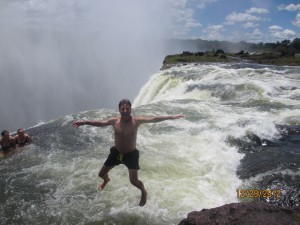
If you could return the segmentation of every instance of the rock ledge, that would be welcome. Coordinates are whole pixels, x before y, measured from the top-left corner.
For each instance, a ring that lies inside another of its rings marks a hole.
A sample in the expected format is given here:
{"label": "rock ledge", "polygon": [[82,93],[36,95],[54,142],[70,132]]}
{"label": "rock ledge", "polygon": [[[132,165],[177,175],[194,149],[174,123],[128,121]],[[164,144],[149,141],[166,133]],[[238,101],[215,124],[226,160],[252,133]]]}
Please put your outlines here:
{"label": "rock ledge", "polygon": [[282,225],[300,225],[300,207],[281,207],[264,203],[230,203],[232,204],[227,204],[220,207],[209,209],[204,209],[200,211],[195,211],[188,214],[187,218],[182,220],[179,225],[221,225]]}

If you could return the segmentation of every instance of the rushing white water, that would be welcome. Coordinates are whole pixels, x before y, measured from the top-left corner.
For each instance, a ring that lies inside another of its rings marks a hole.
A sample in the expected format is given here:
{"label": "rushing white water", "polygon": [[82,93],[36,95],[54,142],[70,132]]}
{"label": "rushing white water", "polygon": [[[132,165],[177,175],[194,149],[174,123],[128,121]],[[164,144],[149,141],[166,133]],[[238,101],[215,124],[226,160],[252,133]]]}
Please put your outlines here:
{"label": "rushing white water", "polygon": [[240,201],[235,190],[243,185],[251,185],[251,180],[246,183],[239,179],[236,173],[244,154],[240,153],[237,148],[228,142],[228,137],[239,138],[251,133],[263,138],[270,139],[276,138],[280,135],[275,124],[299,125],[300,77],[299,68],[281,67],[270,67],[235,64],[206,64],[175,67],[154,74],[141,90],[134,102],[133,115],[183,114],[185,118],[153,124],[142,125],[139,129],[137,147],[140,151],[140,165],[139,178],[143,181],[148,192],[148,201],[144,207],[139,207],[140,192],[130,184],[126,167],[122,165],[114,168],[110,173],[111,181],[102,192],[97,191],[97,185],[100,181],[97,175],[108,154],[109,149],[113,144],[112,128],[81,127],[76,130],[71,127],[72,120],[103,118],[117,115],[117,110],[100,109],[66,116],[29,130],[35,141],[31,146],[27,146],[22,152],[1,160],[0,171],[2,175],[0,180],[1,200],[0,218],[3,224],[155,224],[176,224],[191,211],[220,206],[227,203]]}

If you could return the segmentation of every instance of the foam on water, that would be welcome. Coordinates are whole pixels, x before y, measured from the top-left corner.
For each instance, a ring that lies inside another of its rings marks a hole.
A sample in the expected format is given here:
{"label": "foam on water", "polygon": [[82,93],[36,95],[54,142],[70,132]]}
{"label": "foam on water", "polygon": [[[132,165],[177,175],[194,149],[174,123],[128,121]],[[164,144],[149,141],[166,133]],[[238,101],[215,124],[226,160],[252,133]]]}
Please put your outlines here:
{"label": "foam on water", "polygon": [[[251,134],[270,140],[281,136],[275,124],[299,125],[299,100],[291,97],[300,88],[299,81],[291,76],[296,73],[288,69],[264,68],[241,67],[237,69],[223,65],[210,64],[198,66],[196,65],[174,68],[154,74],[142,89],[133,104],[134,115],[148,115],[181,114],[185,115],[184,119],[165,121],[160,123],[140,125],[138,136],[138,148],[140,152],[140,166],[139,177],[143,181],[148,192],[148,200],[146,206],[139,208],[140,192],[129,183],[127,168],[123,165],[114,168],[110,173],[111,181],[102,192],[97,191],[97,184],[102,181],[97,177],[100,168],[104,162],[113,143],[113,130],[109,128],[101,128],[86,126],[75,129],[70,126],[74,120],[85,119],[101,119],[117,115],[119,111],[103,109],[78,113],[57,119],[28,130],[34,139],[34,144],[25,147],[23,151],[8,158],[1,160],[0,171],[2,175],[0,180],[1,200],[0,218],[3,224],[132,224],[177,224],[188,212],[240,201],[236,195],[236,189],[250,186],[269,174],[267,172],[242,181],[237,175],[238,167],[245,154],[240,152],[237,147],[231,144],[229,139],[239,139]],[[298,175],[295,171],[285,170],[287,174]],[[279,167],[269,172],[280,171]]]}

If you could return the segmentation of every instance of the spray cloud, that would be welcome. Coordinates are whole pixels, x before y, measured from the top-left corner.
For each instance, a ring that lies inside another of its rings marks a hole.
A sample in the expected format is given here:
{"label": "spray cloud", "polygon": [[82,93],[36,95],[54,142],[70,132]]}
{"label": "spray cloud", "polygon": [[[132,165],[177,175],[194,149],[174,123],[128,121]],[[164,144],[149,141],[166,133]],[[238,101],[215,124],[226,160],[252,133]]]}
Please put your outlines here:
{"label": "spray cloud", "polygon": [[122,98],[133,98],[152,73],[157,71],[161,65],[165,53],[162,46],[165,28],[164,17],[170,1],[129,0],[131,1],[113,0],[109,1],[99,0],[3,0],[0,4],[0,77],[1,81],[0,94],[1,107],[0,112],[0,128],[14,130],[20,127],[34,126],[40,120],[48,120],[63,115],[79,111],[106,107],[117,108],[117,102]]}

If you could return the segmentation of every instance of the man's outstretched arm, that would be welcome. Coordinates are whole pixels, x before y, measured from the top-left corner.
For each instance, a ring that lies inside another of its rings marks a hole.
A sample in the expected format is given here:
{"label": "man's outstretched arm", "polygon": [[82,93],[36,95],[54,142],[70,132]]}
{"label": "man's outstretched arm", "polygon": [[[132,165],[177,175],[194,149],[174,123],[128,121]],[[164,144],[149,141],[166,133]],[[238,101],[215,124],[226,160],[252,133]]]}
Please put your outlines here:
{"label": "man's outstretched arm", "polygon": [[147,117],[147,116],[140,117],[136,117],[136,121],[140,124],[145,123],[155,123],[167,120],[171,120],[183,118],[185,116],[181,115],[165,115],[163,116],[151,116]]}
{"label": "man's outstretched arm", "polygon": [[90,120],[82,121],[78,121],[74,122],[72,126],[75,128],[79,128],[77,127],[85,125],[96,126],[101,127],[108,126],[112,125],[115,120],[115,118],[111,118],[107,120],[94,121]]}

